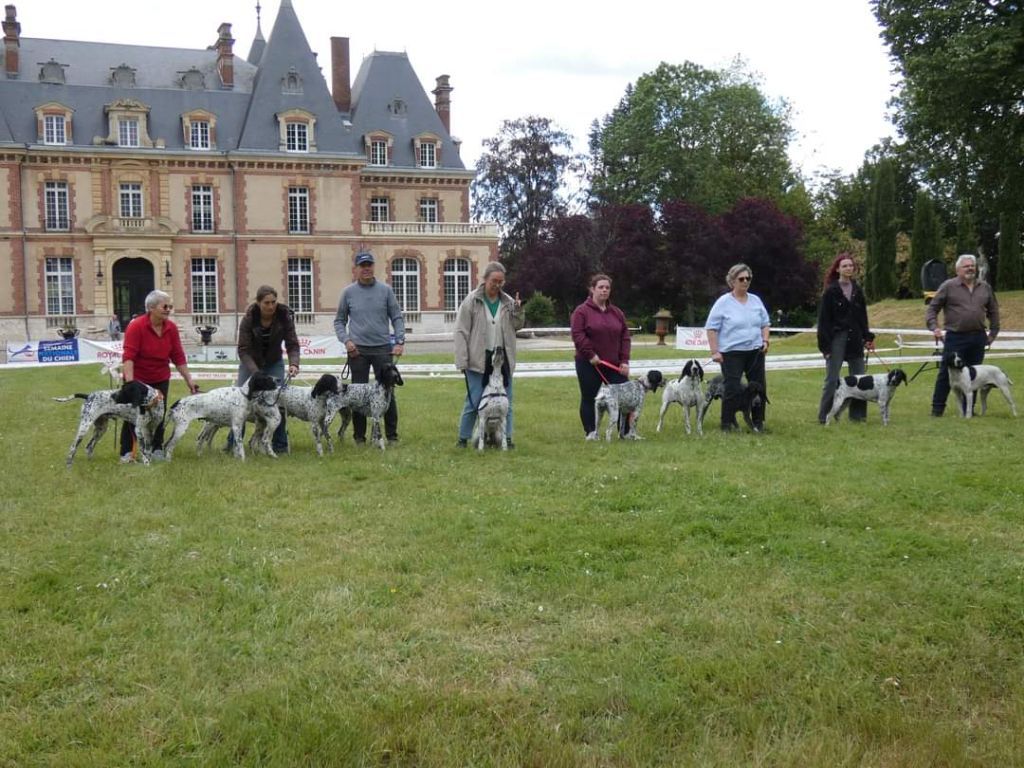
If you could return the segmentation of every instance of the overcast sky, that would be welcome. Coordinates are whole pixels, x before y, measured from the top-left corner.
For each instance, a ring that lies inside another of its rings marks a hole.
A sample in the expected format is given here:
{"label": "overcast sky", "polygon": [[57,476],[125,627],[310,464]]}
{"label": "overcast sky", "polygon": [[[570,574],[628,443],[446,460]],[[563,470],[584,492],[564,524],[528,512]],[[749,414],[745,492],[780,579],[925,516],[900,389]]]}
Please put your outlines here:
{"label": "overcast sky", "polygon": [[[893,132],[886,107],[894,79],[868,0],[675,0],[635,0],[620,6],[570,0],[523,0],[502,4],[465,0],[431,3],[396,0],[383,4],[292,0],[298,17],[329,81],[331,36],[350,37],[353,77],[363,57],[374,50],[405,51],[429,93],[438,74],[450,74],[452,87],[452,133],[463,141],[462,156],[468,167],[476,163],[482,139],[495,134],[502,120],[536,114],[550,118],[576,138],[579,151],[585,151],[589,124],[615,107],[628,84],[660,64],[691,61],[708,68],[725,68],[738,55],[761,77],[763,90],[770,96],[784,98],[792,104],[797,138],[791,149],[792,158],[807,176],[824,167],[854,173],[868,148]],[[25,2],[16,3],[23,36],[203,49],[214,42],[220,22],[232,23],[236,54],[246,57],[256,29],[255,0],[179,0],[172,4],[63,0]],[[262,30],[269,38],[280,0],[263,0]]]}

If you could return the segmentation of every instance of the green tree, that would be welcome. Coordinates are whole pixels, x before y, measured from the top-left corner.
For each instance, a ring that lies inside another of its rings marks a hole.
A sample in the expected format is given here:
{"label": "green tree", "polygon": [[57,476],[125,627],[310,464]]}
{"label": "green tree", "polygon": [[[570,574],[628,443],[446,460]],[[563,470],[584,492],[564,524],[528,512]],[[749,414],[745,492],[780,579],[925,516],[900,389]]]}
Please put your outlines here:
{"label": "green tree", "polygon": [[1000,219],[999,246],[996,275],[997,289],[1005,291],[1018,290],[1022,288],[1022,270],[1020,240],[1020,215],[1018,211],[1004,213]]}
{"label": "green tree", "polygon": [[916,197],[911,245],[910,260],[908,266],[908,285],[915,296],[922,295],[921,270],[925,263],[931,259],[943,259],[943,232],[941,223],[937,215],[934,203],[930,195],[924,190],[919,190]]}
{"label": "green tree", "polygon": [[1020,100],[1024,89],[1024,8],[1019,0],[871,0],[903,84],[894,102],[897,125],[928,175],[932,187],[951,199],[963,199],[970,193],[976,222],[981,233],[995,232],[994,222],[1007,211],[1024,210],[1024,120]]}
{"label": "green tree", "polygon": [[956,254],[976,254],[978,246],[977,236],[970,204],[965,200],[960,202],[957,221],[956,248]]}
{"label": "green tree", "polygon": [[870,191],[867,221],[867,259],[865,280],[868,297],[873,301],[894,296],[896,288],[896,237],[899,230],[899,222],[896,213],[894,168],[891,160],[883,159],[878,164]]}
{"label": "green tree", "polygon": [[688,61],[682,65],[660,64],[655,71],[641,76],[634,85],[628,87],[618,106],[591,129],[590,148],[593,161],[592,194],[598,203],[659,205],[672,199],[696,203],[712,213],[722,212],[744,197],[762,197],[778,202],[795,179],[787,151],[792,132],[789,106],[784,102],[773,102],[761,92],[756,81],[737,63],[727,70],[713,72]]}
{"label": "green tree", "polygon": [[490,219],[497,221],[501,232],[501,249],[506,264],[511,269],[524,251],[535,248],[546,221],[565,215],[568,206],[567,191],[573,176],[582,169],[581,158],[572,152],[572,137],[560,129],[548,118],[530,116],[503,122],[497,135],[482,141],[484,150],[476,166],[477,176],[472,186],[473,199],[472,212],[475,220]]}

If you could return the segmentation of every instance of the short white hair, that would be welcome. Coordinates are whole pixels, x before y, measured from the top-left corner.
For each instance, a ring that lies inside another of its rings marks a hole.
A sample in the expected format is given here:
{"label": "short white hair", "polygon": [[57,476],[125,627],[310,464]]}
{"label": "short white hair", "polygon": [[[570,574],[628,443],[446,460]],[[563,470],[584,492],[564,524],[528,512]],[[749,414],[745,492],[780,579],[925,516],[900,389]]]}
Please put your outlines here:
{"label": "short white hair", "polygon": [[976,266],[977,264],[977,259],[974,255],[970,254],[963,254],[957,257],[955,264],[955,268],[959,269],[963,264],[969,261]]}
{"label": "short white hair", "polygon": [[165,292],[158,290],[153,290],[145,297],[145,307],[147,312],[151,310],[161,303],[168,302],[170,301],[170,296]]}

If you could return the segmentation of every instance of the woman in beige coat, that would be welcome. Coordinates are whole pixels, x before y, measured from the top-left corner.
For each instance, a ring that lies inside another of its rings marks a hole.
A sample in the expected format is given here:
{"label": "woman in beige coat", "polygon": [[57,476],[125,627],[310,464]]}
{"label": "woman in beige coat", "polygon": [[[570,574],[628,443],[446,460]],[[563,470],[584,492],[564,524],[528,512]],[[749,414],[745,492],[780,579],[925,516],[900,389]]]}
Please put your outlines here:
{"label": "woman in beige coat", "polygon": [[503,265],[497,262],[490,262],[483,272],[483,283],[468,295],[459,308],[454,339],[455,343],[455,365],[465,376],[467,394],[461,416],[457,446],[466,447],[471,436],[477,415],[477,408],[486,383],[492,372],[492,354],[499,347],[504,349],[502,372],[509,403],[506,427],[509,448],[513,447],[512,375],[515,367],[516,331],[524,326],[524,315],[518,292],[514,298],[503,291],[506,271]]}

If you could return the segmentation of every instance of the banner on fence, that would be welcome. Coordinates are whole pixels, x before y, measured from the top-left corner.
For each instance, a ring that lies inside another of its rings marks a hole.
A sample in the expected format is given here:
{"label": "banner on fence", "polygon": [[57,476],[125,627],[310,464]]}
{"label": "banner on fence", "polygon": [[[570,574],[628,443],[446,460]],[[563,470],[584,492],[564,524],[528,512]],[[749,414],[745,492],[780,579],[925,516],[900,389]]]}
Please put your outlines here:
{"label": "banner on fence", "polygon": [[676,348],[681,350],[706,351],[710,351],[705,329],[694,327],[676,327]]}
{"label": "banner on fence", "polygon": [[[7,361],[11,364],[25,363],[34,364],[58,363],[62,364],[99,362],[103,363],[118,362],[122,359],[123,341],[102,341],[78,337],[67,340],[7,341]],[[344,348],[336,337],[309,337],[299,336],[301,360],[314,360],[332,358],[342,358],[346,356]],[[216,362],[238,361],[237,348],[233,346],[212,346],[192,348],[188,356],[190,362]]]}

